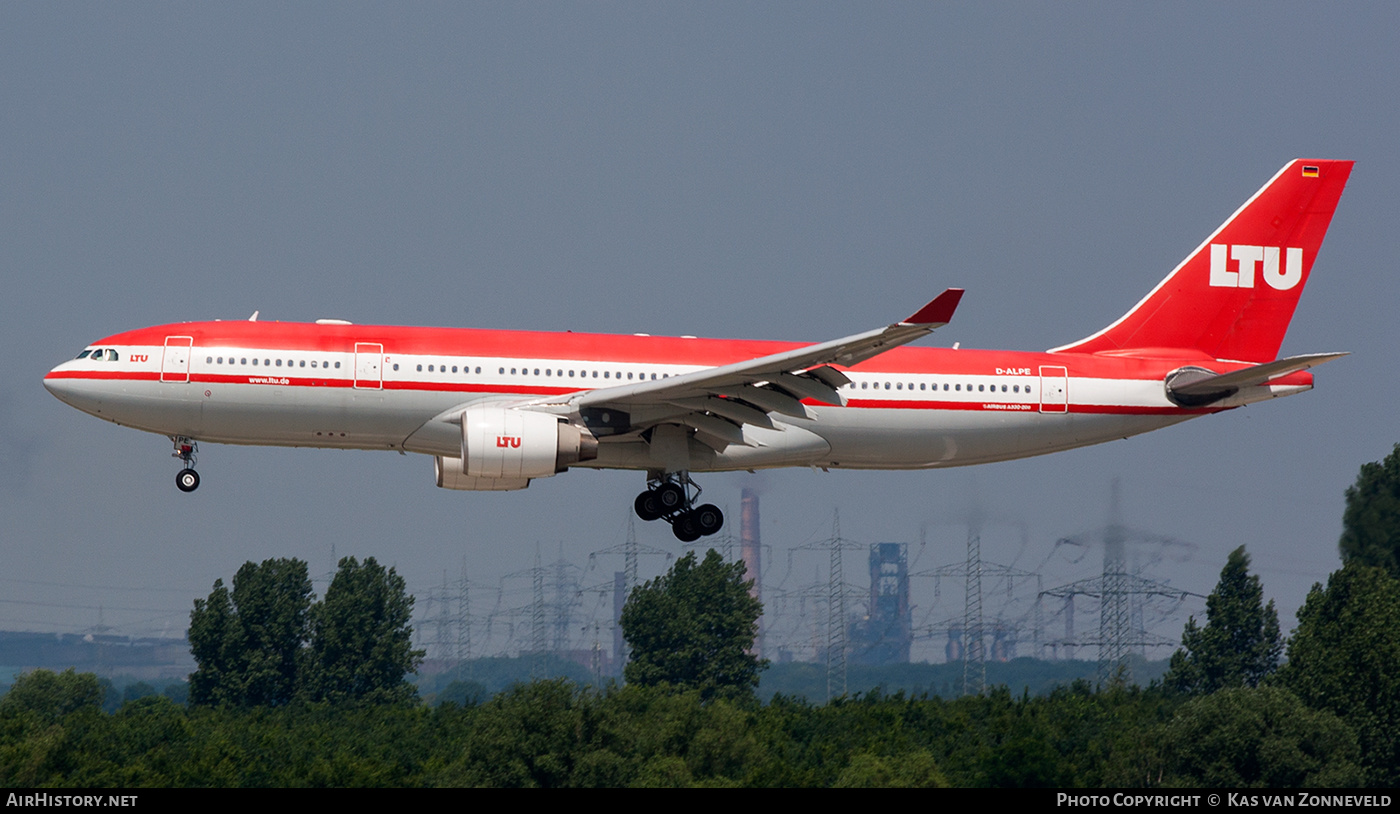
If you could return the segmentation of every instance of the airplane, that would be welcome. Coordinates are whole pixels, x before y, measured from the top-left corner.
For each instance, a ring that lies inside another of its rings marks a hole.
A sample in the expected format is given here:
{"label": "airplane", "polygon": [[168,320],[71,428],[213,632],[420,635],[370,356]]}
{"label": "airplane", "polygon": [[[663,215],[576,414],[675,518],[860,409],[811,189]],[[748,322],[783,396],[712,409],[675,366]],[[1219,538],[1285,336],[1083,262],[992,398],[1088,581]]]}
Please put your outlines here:
{"label": "airplane", "polygon": [[1312,389],[1310,368],[1347,354],[1321,353],[1278,359],[1278,352],[1354,162],[1300,159],[1289,162],[1124,316],[1084,339],[1042,352],[904,347],[951,321],[964,290],[950,287],[903,321],[820,344],[676,337],[361,325],[333,319],[294,323],[242,320],[174,323],[124,332],[101,339],[47,373],[43,385],[60,400],[103,420],[170,437],[178,460],[177,488],[192,493],[201,481],[194,467],[199,442],[400,451],[432,456],[437,487],[456,490],[515,490],[575,467],[644,471],[647,485],[632,504],[639,518],[665,521],[684,543],[718,532],[725,519],[715,504],[703,503],[691,473],[794,467],[830,469],[924,469],[978,464],[1046,454],[1132,436],[1194,418]]}

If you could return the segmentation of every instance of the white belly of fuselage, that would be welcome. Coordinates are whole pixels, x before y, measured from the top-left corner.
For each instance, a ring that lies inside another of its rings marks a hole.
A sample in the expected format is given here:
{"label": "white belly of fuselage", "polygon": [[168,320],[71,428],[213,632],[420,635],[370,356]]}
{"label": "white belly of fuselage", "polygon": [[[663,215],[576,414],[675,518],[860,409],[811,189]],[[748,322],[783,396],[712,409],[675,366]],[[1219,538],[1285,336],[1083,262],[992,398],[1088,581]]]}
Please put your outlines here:
{"label": "white belly of fuselage", "polygon": [[[101,418],[153,433],[227,444],[395,450],[447,456],[460,455],[460,430],[432,419],[469,401],[459,392],[288,386],[278,384],[206,383],[115,380],[85,383],[81,399],[69,403]],[[1039,455],[1134,435],[1186,420],[1191,414],[1156,415],[1042,412],[1035,408],[1003,411],[814,406],[811,419],[782,418],[773,429],[744,428],[747,445],[732,444],[719,453],[695,441],[688,442],[689,470],[700,472],[800,466],[864,469],[910,469],[961,466]],[[658,463],[648,443],[634,439],[603,439],[598,458],[583,465],[597,468],[656,469]]]}

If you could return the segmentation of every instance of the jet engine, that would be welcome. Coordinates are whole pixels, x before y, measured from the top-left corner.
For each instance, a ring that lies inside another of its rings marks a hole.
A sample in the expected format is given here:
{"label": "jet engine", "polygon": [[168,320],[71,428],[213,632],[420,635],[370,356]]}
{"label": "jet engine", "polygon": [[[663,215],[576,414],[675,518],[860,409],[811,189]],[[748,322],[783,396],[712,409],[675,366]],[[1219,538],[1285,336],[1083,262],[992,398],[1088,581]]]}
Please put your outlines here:
{"label": "jet engine", "polygon": [[598,441],[590,432],[551,414],[517,409],[495,404],[484,404],[467,407],[461,417],[461,458],[440,457],[435,461],[438,485],[446,488],[470,490],[505,490],[526,488],[530,479],[550,476],[564,471],[571,465],[596,458]]}
{"label": "jet engine", "polygon": [[524,489],[530,484],[530,478],[513,478],[515,479],[474,477],[464,474],[463,459],[454,457],[435,456],[435,464],[436,486],[447,489],[477,491],[504,491]]}

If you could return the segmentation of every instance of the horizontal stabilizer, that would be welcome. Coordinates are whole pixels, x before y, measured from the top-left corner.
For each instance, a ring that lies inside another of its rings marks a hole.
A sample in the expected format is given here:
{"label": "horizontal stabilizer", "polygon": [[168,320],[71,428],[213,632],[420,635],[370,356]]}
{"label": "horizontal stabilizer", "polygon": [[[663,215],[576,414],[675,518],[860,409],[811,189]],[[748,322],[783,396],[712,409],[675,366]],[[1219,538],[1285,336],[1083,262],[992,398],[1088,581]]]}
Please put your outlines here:
{"label": "horizontal stabilizer", "polygon": [[1345,356],[1348,352],[1335,352],[1295,356],[1249,367],[1223,374],[1216,374],[1206,369],[1195,367],[1180,368],[1167,376],[1166,385],[1169,397],[1175,402],[1184,406],[1200,406],[1232,395],[1245,387],[1262,385],[1272,380]]}

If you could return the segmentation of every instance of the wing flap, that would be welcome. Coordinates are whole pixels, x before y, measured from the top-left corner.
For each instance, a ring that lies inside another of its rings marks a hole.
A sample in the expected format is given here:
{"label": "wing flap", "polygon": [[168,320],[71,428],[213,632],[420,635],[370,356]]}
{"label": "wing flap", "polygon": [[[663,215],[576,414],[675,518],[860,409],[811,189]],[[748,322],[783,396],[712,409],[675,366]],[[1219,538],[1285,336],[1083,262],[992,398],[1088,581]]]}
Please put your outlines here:
{"label": "wing flap", "polygon": [[[964,292],[950,287],[904,321],[843,338],[729,364],[663,378],[533,400],[543,409],[579,414],[590,427],[611,434],[641,430],[664,424],[677,424],[691,428],[721,448],[727,444],[744,444],[742,425],[774,428],[770,412],[809,420],[815,415],[801,403],[807,399],[834,405],[844,405],[845,399],[838,389],[850,383],[850,379],[833,365],[849,367],[916,340],[949,322]],[[587,417],[611,410],[630,417],[628,427],[593,427]]]}

